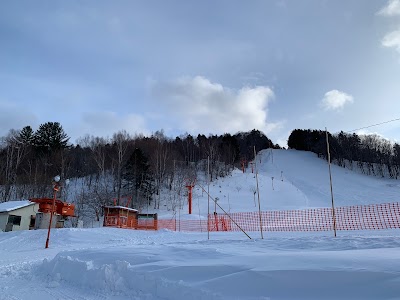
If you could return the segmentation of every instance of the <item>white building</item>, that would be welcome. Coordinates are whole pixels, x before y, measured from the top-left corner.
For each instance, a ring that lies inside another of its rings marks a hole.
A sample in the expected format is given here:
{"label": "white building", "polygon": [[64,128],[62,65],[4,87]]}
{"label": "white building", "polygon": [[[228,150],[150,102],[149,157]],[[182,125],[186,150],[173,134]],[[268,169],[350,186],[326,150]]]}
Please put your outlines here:
{"label": "white building", "polygon": [[26,200],[21,201],[12,201],[0,203],[0,230],[5,232],[10,231],[23,230],[34,229],[36,214],[39,209],[39,204]]}

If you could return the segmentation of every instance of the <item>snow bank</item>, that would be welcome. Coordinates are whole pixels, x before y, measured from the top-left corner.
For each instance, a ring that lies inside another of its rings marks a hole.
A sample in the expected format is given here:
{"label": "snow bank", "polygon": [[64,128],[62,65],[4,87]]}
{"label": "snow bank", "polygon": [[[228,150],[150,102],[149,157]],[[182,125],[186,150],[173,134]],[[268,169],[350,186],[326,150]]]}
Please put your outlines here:
{"label": "snow bank", "polygon": [[211,234],[211,240],[206,240],[206,234],[185,234],[173,232],[155,232],[149,235],[143,232],[118,230],[111,231],[117,235],[111,240],[116,244],[111,247],[60,252],[51,260],[45,260],[34,269],[39,281],[44,281],[47,289],[64,289],[73,286],[79,294],[100,295],[109,299],[174,299],[178,300],[189,299],[395,299],[400,293],[400,239],[397,231],[380,232],[381,236],[365,236],[366,231],[347,234],[337,238],[320,234],[292,237],[279,234],[270,234],[267,239],[247,240],[239,233]]}
{"label": "snow bank", "polygon": [[[136,271],[135,266],[124,260],[114,259],[107,257],[108,263],[99,264],[91,260],[87,261],[81,260],[78,253],[75,254],[79,257],[72,257],[70,252],[68,255],[59,255],[51,261],[46,261],[36,270],[43,274],[47,274],[47,286],[51,288],[58,288],[66,284],[71,285],[84,290],[90,289],[102,292],[103,295],[122,296],[131,299],[177,299],[178,294],[180,299],[220,299],[219,296],[201,289],[191,287],[181,280],[172,280],[154,275],[150,272],[146,271]],[[97,259],[102,253],[92,253]],[[110,254],[103,253],[103,255],[109,256]]]}

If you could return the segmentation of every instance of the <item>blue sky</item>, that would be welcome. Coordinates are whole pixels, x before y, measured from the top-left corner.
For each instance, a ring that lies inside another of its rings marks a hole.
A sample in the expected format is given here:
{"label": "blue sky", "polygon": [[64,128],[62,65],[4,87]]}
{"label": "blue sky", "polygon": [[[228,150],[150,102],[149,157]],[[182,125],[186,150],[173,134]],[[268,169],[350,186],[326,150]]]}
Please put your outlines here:
{"label": "blue sky", "polygon": [[[400,117],[400,0],[383,1],[339,0],[201,1],[52,1],[0,1],[0,136],[6,135],[10,129],[20,129],[28,124],[35,129],[41,124],[50,121],[59,121],[73,142],[87,134],[106,137],[120,130],[136,133],[150,134],[162,128],[166,135],[173,137],[187,132],[193,134],[211,134],[234,133],[255,128],[263,131],[276,143],[284,145],[290,132],[296,128],[327,129],[332,132],[351,130]],[[400,142],[400,121],[362,131],[375,133]]]}

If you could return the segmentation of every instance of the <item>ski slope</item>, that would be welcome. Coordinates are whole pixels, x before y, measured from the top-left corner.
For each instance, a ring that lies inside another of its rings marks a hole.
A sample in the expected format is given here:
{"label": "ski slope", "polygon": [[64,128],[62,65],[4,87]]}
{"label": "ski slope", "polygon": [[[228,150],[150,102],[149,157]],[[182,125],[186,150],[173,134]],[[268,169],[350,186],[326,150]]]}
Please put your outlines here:
{"label": "ski slope", "polygon": [[[209,238],[207,232],[192,233],[161,231],[140,231],[110,228],[80,228],[52,230],[49,249],[44,249],[47,231],[43,230],[0,233],[0,299],[119,299],[328,299],[400,299],[400,230],[345,232],[340,231],[335,239],[332,232],[306,233],[293,233],[266,232],[262,240],[259,232],[250,232],[251,240],[240,232],[211,232]],[[261,209],[298,209],[314,207],[327,207],[331,205],[327,164],[311,153],[287,150],[264,150],[257,156],[257,166]],[[399,186],[397,181],[364,176],[332,165],[335,199],[337,205],[349,205],[397,201]],[[255,174],[249,168],[246,173],[236,170],[229,176],[210,183],[209,187],[211,198],[218,198],[218,204],[227,211],[233,212],[258,210],[258,204],[254,202],[253,188],[256,184]],[[158,211],[162,218],[205,218],[208,210],[208,195],[197,186],[194,193],[193,214],[189,216],[185,205],[178,213],[166,210]],[[207,190],[207,181],[198,181]],[[215,207],[211,201],[210,207],[212,212]]]}
{"label": "ski slope", "polygon": [[[278,176],[282,170],[285,179],[305,195],[307,199],[307,207],[327,207],[331,205],[328,164],[325,160],[318,158],[316,154],[310,152],[291,150],[276,150],[270,151],[266,150],[259,155],[266,160],[260,167],[260,172],[272,176]],[[336,165],[331,165],[332,180],[335,205],[340,206],[380,203],[395,202],[399,201],[400,189],[400,185],[398,181],[390,179],[384,179],[357,173]]]}
{"label": "ski slope", "polygon": [[[316,154],[304,151],[267,149],[259,152],[255,161],[257,166],[252,170],[250,163],[244,174],[241,170],[234,170],[231,175],[213,182],[209,183],[210,199],[210,212],[224,213],[219,207],[213,203],[213,199],[218,198],[217,202],[226,212],[235,212],[258,211],[258,196],[253,193],[257,188],[257,178],[260,197],[260,204],[261,210],[285,210],[328,207],[332,206],[328,165],[325,160],[318,158]],[[400,193],[400,183],[395,180],[364,175],[335,165],[331,165],[334,202],[336,207],[380,203],[398,202]],[[197,218],[206,218],[208,210],[208,184],[204,179],[194,188],[192,217],[187,215],[187,208],[180,212],[180,216],[171,212],[159,212],[163,218]],[[255,172],[256,168],[258,172],[256,179]]]}

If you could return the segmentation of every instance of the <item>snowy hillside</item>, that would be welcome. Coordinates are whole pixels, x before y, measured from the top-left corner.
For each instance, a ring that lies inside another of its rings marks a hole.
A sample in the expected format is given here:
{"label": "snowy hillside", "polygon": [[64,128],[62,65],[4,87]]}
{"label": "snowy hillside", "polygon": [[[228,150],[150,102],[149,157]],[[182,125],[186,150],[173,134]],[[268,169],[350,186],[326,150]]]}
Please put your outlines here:
{"label": "snowy hillside", "polygon": [[[308,233],[292,233],[267,232],[262,240],[258,232],[251,233],[253,239],[249,239],[241,232],[211,232],[209,241],[206,232],[192,233],[161,231],[140,231],[110,228],[62,229],[52,231],[49,249],[44,249],[47,230],[0,233],[0,299],[178,299],[396,299],[400,299],[400,230],[339,232],[335,239],[332,232]],[[308,152],[276,150],[264,150],[257,158],[258,178],[262,210],[281,210],[331,206],[327,163]],[[332,165],[335,200],[338,206],[398,201],[399,185],[397,181],[364,176]],[[254,211],[258,209],[257,196],[253,192],[256,185],[256,178],[250,167],[245,174],[236,169],[231,176],[210,183],[210,194],[226,211],[235,212]],[[209,196],[197,186],[194,193],[193,215],[187,216],[187,205],[177,212],[165,210],[159,212],[161,218],[206,218]],[[207,182],[198,181],[207,191]],[[214,203],[210,204],[210,211],[214,212]]]}
{"label": "snowy hillside", "polygon": [[[331,207],[331,200],[328,165],[326,161],[317,157],[315,153],[292,150],[275,150],[269,149],[261,151],[257,156],[256,165],[258,171],[258,182],[260,193],[261,210],[283,210],[326,207]],[[331,166],[335,206],[346,206],[379,203],[398,202],[400,193],[400,182],[392,179],[384,179],[360,174],[338,166]],[[252,170],[251,163],[244,174],[241,170],[236,170],[229,176],[210,183],[210,197],[218,198],[217,202],[225,211],[232,212],[258,211],[258,198],[255,194],[257,183],[255,174]],[[206,182],[200,181],[194,190],[193,203],[193,217],[200,216],[207,217],[208,206],[207,186]],[[162,218],[174,217],[172,213],[159,212]],[[187,217],[187,207],[180,212],[181,219]],[[215,207],[214,203],[211,199],[210,212],[214,211]],[[223,212],[217,206],[217,213]]]}

